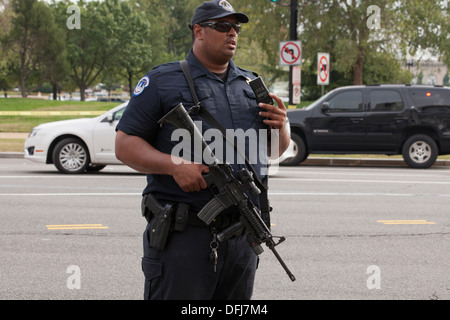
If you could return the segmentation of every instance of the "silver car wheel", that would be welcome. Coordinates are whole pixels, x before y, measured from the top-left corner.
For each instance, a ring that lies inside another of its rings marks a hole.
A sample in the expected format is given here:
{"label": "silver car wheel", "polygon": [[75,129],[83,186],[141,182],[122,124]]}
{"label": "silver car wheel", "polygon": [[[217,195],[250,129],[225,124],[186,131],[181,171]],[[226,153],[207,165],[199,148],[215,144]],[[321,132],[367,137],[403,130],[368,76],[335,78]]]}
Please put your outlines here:
{"label": "silver car wheel", "polygon": [[76,143],[71,143],[64,146],[60,152],[59,157],[61,164],[66,170],[71,171],[77,171],[86,164],[87,159],[87,155],[85,149],[80,145]]}
{"label": "silver car wheel", "polygon": [[432,154],[431,146],[427,143],[424,141],[416,141],[410,146],[409,151],[409,156],[417,163],[424,163],[429,160]]}
{"label": "silver car wheel", "polygon": [[416,168],[427,168],[433,165],[435,162],[439,153],[438,147],[435,141],[429,136],[425,134],[417,134],[408,138],[405,142],[402,148],[402,153],[404,160],[409,167]]}
{"label": "silver car wheel", "polygon": [[67,138],[58,142],[55,147],[53,151],[53,162],[56,167],[60,172],[69,174],[73,174],[85,172],[89,165],[90,161],[89,153],[87,148],[85,144],[79,139],[75,138]]}

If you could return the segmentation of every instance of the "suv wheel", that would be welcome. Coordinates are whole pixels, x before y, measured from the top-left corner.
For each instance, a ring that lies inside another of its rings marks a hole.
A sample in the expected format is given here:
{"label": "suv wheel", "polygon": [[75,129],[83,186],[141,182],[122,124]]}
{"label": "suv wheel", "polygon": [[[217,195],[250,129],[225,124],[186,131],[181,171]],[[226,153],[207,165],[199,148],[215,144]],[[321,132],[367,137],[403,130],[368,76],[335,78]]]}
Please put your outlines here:
{"label": "suv wheel", "polygon": [[421,134],[417,134],[407,139],[403,146],[402,153],[404,160],[410,167],[417,168],[428,168],[434,164],[437,158],[438,154],[438,148],[436,142],[430,137],[426,135]]}
{"label": "suv wheel", "polygon": [[280,165],[287,166],[293,166],[297,165],[305,160],[308,156],[305,143],[303,139],[298,135],[294,133],[291,133],[291,138],[294,143],[294,156],[283,161]]}
{"label": "suv wheel", "polygon": [[85,171],[89,165],[89,155],[88,150],[84,143],[80,140],[75,138],[68,138],[62,140],[58,142],[54,149],[52,156],[54,165],[59,171],[63,173],[74,174],[80,173]]}

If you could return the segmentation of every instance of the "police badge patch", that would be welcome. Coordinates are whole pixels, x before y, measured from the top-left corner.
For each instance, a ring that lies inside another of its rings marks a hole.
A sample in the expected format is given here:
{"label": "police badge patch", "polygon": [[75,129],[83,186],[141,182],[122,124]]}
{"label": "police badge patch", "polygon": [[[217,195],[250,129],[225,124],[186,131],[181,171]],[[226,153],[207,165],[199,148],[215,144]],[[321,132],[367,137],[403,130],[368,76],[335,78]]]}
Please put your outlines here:
{"label": "police badge patch", "polygon": [[219,5],[224,9],[230,12],[234,12],[234,9],[228,1],[224,0],[223,0],[219,2]]}
{"label": "police badge patch", "polygon": [[148,76],[144,76],[138,83],[135,88],[133,94],[134,97],[138,96],[143,92],[146,87],[148,87],[150,80]]}

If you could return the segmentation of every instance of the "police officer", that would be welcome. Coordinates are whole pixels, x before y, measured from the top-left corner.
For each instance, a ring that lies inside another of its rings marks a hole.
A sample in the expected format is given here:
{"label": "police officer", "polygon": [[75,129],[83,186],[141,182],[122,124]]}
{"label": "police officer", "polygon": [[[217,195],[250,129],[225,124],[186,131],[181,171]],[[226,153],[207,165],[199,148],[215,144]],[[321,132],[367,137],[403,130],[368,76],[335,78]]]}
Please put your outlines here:
{"label": "police officer", "polygon": [[[160,125],[156,122],[181,102],[188,111],[195,104],[186,79],[178,61],[158,66],[145,75],[136,86],[126,110],[117,127],[116,146],[116,156],[127,165],[147,175],[147,185],[143,192],[145,201],[143,209],[149,222],[144,233],[144,253],[142,261],[142,268],[145,278],[144,299],[251,299],[257,262],[257,257],[242,234],[219,243],[215,239],[217,229],[225,228],[238,219],[237,213],[231,209],[220,214],[216,219],[213,226],[204,224],[196,215],[213,196],[202,175],[209,172],[207,164],[191,161],[174,161],[173,149],[179,141],[172,141],[173,125]],[[186,58],[198,97],[202,104],[226,129],[259,130],[273,128],[278,130],[277,138],[280,156],[291,141],[286,127],[286,110],[280,98],[271,94],[277,105],[258,104],[247,80],[255,78],[254,74],[237,67],[232,60],[236,50],[241,24],[249,21],[248,16],[235,11],[229,2],[224,0],[205,1],[196,10],[190,25],[193,38],[193,47]],[[175,227],[176,219],[172,219],[167,238],[161,246],[156,248],[152,243],[154,239],[155,225],[160,222],[159,209],[170,207],[169,214],[174,214],[181,207],[188,208],[188,217],[186,225],[179,228]],[[257,156],[254,166],[260,179],[264,179],[267,160]],[[258,154],[268,155],[271,146],[258,144]],[[245,163],[231,163],[236,170]],[[245,154],[249,155],[249,142],[245,143]]]}

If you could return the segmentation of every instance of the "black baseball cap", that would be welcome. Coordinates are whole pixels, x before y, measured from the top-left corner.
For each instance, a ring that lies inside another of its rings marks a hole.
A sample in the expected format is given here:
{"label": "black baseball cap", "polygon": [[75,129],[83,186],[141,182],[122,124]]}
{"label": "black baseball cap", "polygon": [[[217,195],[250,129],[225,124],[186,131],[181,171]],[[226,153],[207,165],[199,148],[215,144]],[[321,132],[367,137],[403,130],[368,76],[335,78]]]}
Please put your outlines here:
{"label": "black baseball cap", "polygon": [[224,0],[214,0],[212,1],[206,1],[197,8],[195,12],[192,20],[190,26],[191,29],[194,25],[207,20],[216,19],[231,15],[235,15],[239,23],[247,23],[249,20],[248,16],[242,13],[236,12],[232,6],[228,1]]}

